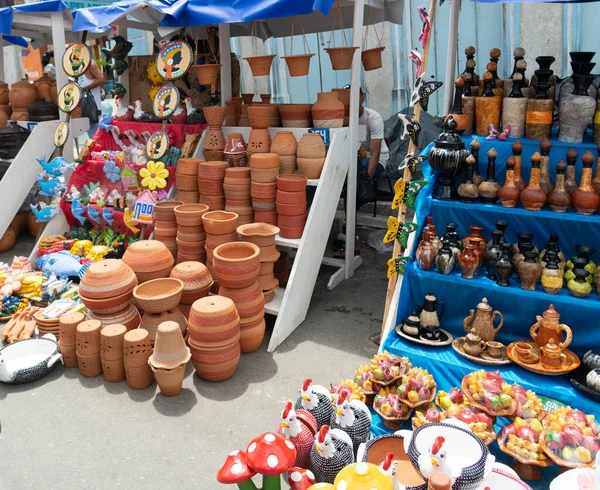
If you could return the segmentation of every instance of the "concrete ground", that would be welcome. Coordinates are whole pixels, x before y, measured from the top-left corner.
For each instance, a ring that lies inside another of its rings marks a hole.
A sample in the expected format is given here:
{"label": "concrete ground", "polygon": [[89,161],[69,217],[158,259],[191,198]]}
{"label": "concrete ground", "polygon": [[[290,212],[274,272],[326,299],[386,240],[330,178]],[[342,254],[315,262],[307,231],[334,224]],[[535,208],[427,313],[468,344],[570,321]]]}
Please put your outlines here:
{"label": "concrete ground", "polygon": [[[380,330],[385,300],[387,255],[380,255],[364,244],[360,250],[365,262],[352,279],[344,282],[331,292],[326,291],[326,284],[333,269],[322,267],[306,321],[272,355],[266,352],[268,332],[262,347],[255,353],[242,355],[235,377],[223,383],[208,383],[195,375],[191,363],[187,366],[182,393],[174,398],[162,397],[156,385],[144,391],[130,390],[125,383],[107,383],[102,377],[82,378],[77,369],[56,368],[51,374],[36,383],[18,386],[0,384],[0,449],[3,464],[0,473],[1,490],[36,489],[110,489],[118,487],[136,489],[192,488],[206,490],[228,488],[216,483],[215,474],[228,453],[236,448],[245,449],[251,439],[265,431],[277,429],[281,410],[288,399],[295,400],[303,379],[307,377],[324,386],[351,377],[356,367],[366,362],[376,352],[376,346],[368,340],[369,335]],[[11,261],[13,254],[24,251],[14,250],[0,258]]]}

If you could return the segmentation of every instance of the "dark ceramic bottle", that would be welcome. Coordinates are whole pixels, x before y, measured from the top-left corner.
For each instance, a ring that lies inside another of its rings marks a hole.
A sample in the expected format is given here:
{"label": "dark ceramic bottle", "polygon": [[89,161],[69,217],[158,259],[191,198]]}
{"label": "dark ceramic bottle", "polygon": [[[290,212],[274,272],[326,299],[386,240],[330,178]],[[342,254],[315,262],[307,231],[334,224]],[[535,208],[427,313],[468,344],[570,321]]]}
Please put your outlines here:
{"label": "dark ceramic bottle", "polygon": [[495,268],[497,277],[496,281],[498,285],[503,286],[509,286],[510,284],[509,280],[512,274],[513,270],[513,266],[508,254],[510,250],[510,244],[505,244],[502,248],[502,254],[495,264]]}
{"label": "dark ceramic bottle", "polygon": [[490,61],[486,66],[486,70],[492,73],[492,77],[491,86],[493,93],[500,98],[501,104],[504,98],[503,81],[498,78],[497,71],[497,62]]}
{"label": "dark ceramic bottle", "polygon": [[462,76],[459,76],[455,82],[455,92],[453,105],[451,109],[450,114],[446,117],[452,116],[456,122],[456,131],[460,136],[464,133],[467,128],[468,124],[468,117],[463,113],[462,106],[462,100],[465,82]]}
{"label": "dark ceramic bottle", "polygon": [[513,144],[511,148],[515,163],[514,171],[515,179],[515,184],[519,191],[523,191],[527,185],[523,179],[521,172],[521,166],[522,146],[521,142],[517,140]]}
{"label": "dark ceramic bottle", "polygon": [[472,92],[472,76],[469,72],[462,75],[464,82],[464,89],[462,99],[462,110],[467,118],[467,126],[463,134],[468,135],[472,134],[474,132],[475,124],[475,97]]}
{"label": "dark ceramic bottle", "polygon": [[559,267],[558,256],[555,252],[549,251],[545,254],[546,263],[543,269],[542,268],[541,283],[544,291],[550,294],[558,294],[563,286],[563,274]]}
{"label": "dark ceramic bottle", "polygon": [[537,253],[539,253],[539,249],[533,244],[533,239],[534,237],[532,233],[526,232],[521,232],[517,234],[518,241],[512,247],[511,252],[511,256],[521,252],[521,247],[524,245],[529,244],[534,248],[530,249],[533,250]]}
{"label": "dark ceramic bottle", "polygon": [[444,243],[438,252],[435,258],[435,262],[437,270],[442,274],[446,275],[451,273],[454,268],[456,264],[456,258],[454,253],[452,249],[448,243]]}
{"label": "dark ceramic bottle", "polygon": [[559,245],[559,238],[557,234],[553,233],[554,234],[550,234],[548,243],[547,243],[545,248],[540,252],[539,257],[542,264],[544,267],[546,260],[546,253],[551,252],[556,253],[559,258],[560,262],[562,263],[561,268],[564,267],[564,255],[561,253]]}
{"label": "dark ceramic bottle", "polygon": [[487,270],[487,278],[493,280],[497,280],[497,276],[495,268],[495,264],[497,260],[499,260],[502,254],[502,246],[503,232],[499,230],[492,230],[492,239],[491,244],[486,250],[484,258],[484,263]]}
{"label": "dark ceramic bottle", "polygon": [[556,185],[552,191],[548,194],[548,203],[553,211],[558,212],[565,212],[571,204],[571,197],[567,191],[565,185],[565,174],[567,166],[562,160],[556,164]]}
{"label": "dark ceramic bottle", "polygon": [[[502,244],[507,243],[507,242],[505,238],[506,229],[508,228],[508,222],[503,220],[497,220],[493,222],[497,230],[501,232],[500,244],[501,243]],[[493,243],[493,238],[487,242],[486,247],[486,248],[490,248]]]}
{"label": "dark ceramic bottle", "polygon": [[473,183],[473,173],[475,162],[473,155],[469,155],[466,160],[466,164],[464,176],[464,179],[458,187],[457,192],[461,202],[470,203],[475,202],[479,195],[479,187]]}
{"label": "dark ceramic bottle", "polygon": [[547,199],[546,193],[541,189],[539,182],[540,166],[541,158],[540,154],[536,152],[532,157],[531,166],[531,171],[529,185],[520,193],[520,199],[525,208],[525,209],[533,211],[540,211]]}
{"label": "dark ceramic bottle", "polygon": [[587,270],[577,267],[572,270],[574,272],[575,278],[568,281],[567,286],[569,293],[573,296],[580,298],[584,298],[590,295],[592,291],[592,285],[587,279],[590,274]]}
{"label": "dark ceramic bottle", "polygon": [[516,207],[516,206],[519,201],[520,191],[516,186],[514,176],[515,158],[512,156],[506,160],[506,179],[504,185],[498,190],[498,197],[503,207],[512,208]]}
{"label": "dark ceramic bottle", "polygon": [[[578,257],[574,257],[567,263],[568,265],[565,270],[563,278],[566,283],[575,278],[574,270],[578,268],[586,270],[590,273],[589,267],[590,261],[588,257],[576,256]],[[587,280],[591,283],[594,278],[588,276]]]}
{"label": "dark ceramic bottle", "polygon": [[578,158],[578,153],[574,148],[570,148],[566,154],[567,164],[567,168],[565,176],[565,187],[570,196],[577,190],[578,186],[576,179],[576,162]]}
{"label": "dark ceramic bottle", "polygon": [[[600,195],[600,145],[598,145],[598,153],[599,157],[598,157],[596,165],[595,174],[592,182],[592,186],[596,193]],[[600,119],[599,122],[600,124]]]}
{"label": "dark ceramic bottle", "polygon": [[544,192],[548,195],[554,187],[549,174],[549,155],[552,147],[552,143],[548,138],[544,138],[540,144],[540,154],[541,154],[539,182],[540,186]]}
{"label": "dark ceramic bottle", "polygon": [[522,90],[522,75],[518,73],[514,75],[514,79],[510,81],[512,86],[510,94],[503,99],[502,124],[504,128],[510,125],[510,137],[521,138],[525,136],[525,126],[527,107],[527,98],[523,97]]}
{"label": "dark ceramic bottle", "polygon": [[446,228],[445,232],[442,237],[441,240],[443,244],[448,244],[452,247],[460,248],[461,244],[460,236],[456,230],[458,226],[455,222],[450,222],[446,224]]}
{"label": "dark ceramic bottle", "polygon": [[480,143],[478,137],[474,137],[471,141],[470,146],[471,153],[475,160],[473,167],[473,183],[478,186],[483,182],[483,178],[479,171],[479,158]]}
{"label": "dark ceramic bottle", "polygon": [[594,158],[591,152],[586,152],[582,158],[583,169],[579,188],[572,194],[572,203],[578,214],[589,215],[593,214],[596,210],[600,201],[600,197],[594,190],[592,186],[592,167],[594,162]]}
{"label": "dark ceramic bottle", "polygon": [[541,276],[542,270],[542,266],[537,260],[537,254],[531,250],[524,253],[524,260],[521,261],[518,266],[518,272],[520,280],[521,289],[532,291],[536,289],[536,285]]}
{"label": "dark ceramic bottle", "polygon": [[525,54],[525,50],[521,47],[517,47],[513,52],[514,63],[513,64],[513,70],[509,78],[504,81],[503,88],[506,94],[510,94],[512,91],[515,75],[519,75],[522,82],[522,87],[525,87],[527,84],[524,76],[524,72],[527,65],[524,59]]}
{"label": "dark ceramic bottle", "polygon": [[475,253],[475,247],[472,243],[468,243],[463,247],[463,251],[459,257],[459,264],[462,270],[461,274],[462,278],[473,279],[476,270],[478,265],[478,259]]}
{"label": "dark ceramic bottle", "polygon": [[491,69],[487,68],[492,74],[493,79],[496,87],[503,89],[503,80],[500,79],[497,72],[497,67],[501,54],[501,50],[498,48],[492,48],[489,53],[490,59],[490,63],[492,63],[496,66]]}
{"label": "dark ceramic bottle", "polygon": [[476,126],[476,134],[480,136],[488,136],[490,124],[497,128],[499,128],[501,107],[501,99],[493,92],[492,88],[493,76],[488,70],[483,77],[483,82],[484,86],[482,96],[477,98],[476,103],[476,116],[475,120]]}
{"label": "dark ceramic bottle", "polygon": [[[526,137],[535,140],[540,140],[545,137],[549,137],[551,132],[554,103],[553,97],[549,97],[550,79],[554,72],[548,68],[546,69],[540,69],[535,71],[537,79],[535,87],[535,98],[530,98],[528,101],[526,121]],[[545,57],[539,57],[535,60],[540,64],[540,59]],[[541,63],[545,66],[547,63]]]}
{"label": "dark ceramic bottle", "polygon": [[479,185],[479,198],[483,203],[494,204],[498,201],[498,193],[500,186],[496,180],[495,173],[495,163],[497,156],[497,151],[493,148],[487,152],[488,160],[487,172],[485,181]]}
{"label": "dark ceramic bottle", "polygon": [[472,76],[473,83],[473,87],[479,87],[480,79],[479,75],[475,73],[476,62],[475,62],[474,58],[476,50],[473,46],[469,46],[465,49],[466,61],[465,70],[463,73],[463,75],[467,73]]}
{"label": "dark ceramic bottle", "polygon": [[588,245],[582,244],[577,244],[576,249],[578,253],[578,257],[586,258],[588,260],[588,264],[585,268],[592,274],[594,273],[597,267],[596,263],[592,260],[592,256],[596,253],[596,249]]}

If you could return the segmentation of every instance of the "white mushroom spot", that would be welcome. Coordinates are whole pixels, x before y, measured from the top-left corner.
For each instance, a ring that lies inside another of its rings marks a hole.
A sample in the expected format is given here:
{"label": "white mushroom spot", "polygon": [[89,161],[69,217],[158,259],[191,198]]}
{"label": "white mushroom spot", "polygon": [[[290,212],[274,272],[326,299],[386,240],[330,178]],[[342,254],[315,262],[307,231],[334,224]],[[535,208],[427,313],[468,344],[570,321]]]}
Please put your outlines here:
{"label": "white mushroom spot", "polygon": [[314,480],[315,478],[314,474],[309,470],[306,470],[306,476],[307,476],[312,479]]}
{"label": "white mushroom spot", "polygon": [[302,474],[296,471],[294,472],[292,472],[290,476],[290,479],[295,482],[300,482],[302,478]]}
{"label": "white mushroom spot", "polygon": [[347,483],[345,480],[341,480],[337,485],[337,490],[346,490],[347,488]]}
{"label": "white mushroom spot", "polygon": [[234,463],[231,468],[231,472],[233,475],[237,475],[241,473],[243,469],[243,466],[239,463]]}
{"label": "white mushroom spot", "polygon": [[271,433],[267,433],[266,435],[265,433],[264,440],[267,442],[271,443],[275,441],[276,439],[275,435]]}
{"label": "white mushroom spot", "polygon": [[240,452],[240,450],[235,450],[231,452],[230,451],[229,456],[233,457],[238,455]]}
{"label": "white mushroom spot", "polygon": [[288,440],[286,438],[285,443],[290,450],[294,450],[295,448],[293,444]]}
{"label": "white mushroom spot", "polygon": [[270,468],[274,468],[278,466],[279,461],[276,455],[272,454],[268,456],[267,460],[267,464]]}
{"label": "white mushroom spot", "polygon": [[356,465],[355,472],[360,475],[365,475],[369,472],[369,468],[367,464],[365,463],[359,463]]}
{"label": "white mushroom spot", "polygon": [[318,483],[314,485],[316,489],[317,488],[324,488],[326,487],[326,483]]}
{"label": "white mushroom spot", "polygon": [[247,449],[247,452],[250,453],[254,452],[257,446],[256,442],[254,442],[249,445]]}

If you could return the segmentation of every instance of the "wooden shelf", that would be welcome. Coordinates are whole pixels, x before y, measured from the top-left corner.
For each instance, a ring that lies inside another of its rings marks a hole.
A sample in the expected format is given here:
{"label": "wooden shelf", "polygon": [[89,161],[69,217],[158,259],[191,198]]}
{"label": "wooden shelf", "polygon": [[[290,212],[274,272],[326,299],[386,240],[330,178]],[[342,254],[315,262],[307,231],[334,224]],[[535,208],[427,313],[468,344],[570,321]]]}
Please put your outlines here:
{"label": "wooden shelf", "polygon": [[273,300],[270,302],[265,304],[264,309],[265,313],[273,315],[278,316],[281,306],[285,292],[285,288],[279,288],[275,289],[275,294]]}
{"label": "wooden shelf", "polygon": [[296,249],[299,248],[302,239],[294,239],[282,238],[278,233],[275,239],[275,241],[276,245],[288,247]]}

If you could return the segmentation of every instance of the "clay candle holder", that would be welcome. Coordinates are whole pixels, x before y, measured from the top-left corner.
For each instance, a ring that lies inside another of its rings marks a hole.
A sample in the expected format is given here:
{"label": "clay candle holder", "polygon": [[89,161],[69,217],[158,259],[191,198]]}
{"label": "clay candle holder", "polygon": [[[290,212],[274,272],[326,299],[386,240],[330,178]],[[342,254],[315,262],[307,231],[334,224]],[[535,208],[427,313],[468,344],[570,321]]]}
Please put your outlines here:
{"label": "clay candle holder", "polygon": [[[173,256],[163,243],[155,240],[141,240],[130,245],[125,252],[122,259],[135,273],[140,284],[153,279],[168,277],[171,270],[174,264]],[[178,208],[175,208],[177,214]]]}
{"label": "clay candle holder", "polygon": [[222,296],[210,296],[197,300],[191,307],[188,325],[190,338],[194,343],[208,347],[215,343],[219,343],[230,340],[238,335],[240,330],[240,317],[236,307],[232,299]]}
{"label": "clay candle holder", "polygon": [[76,353],[76,336],[77,326],[85,320],[85,315],[79,311],[62,315],[59,320],[59,345],[65,367],[70,368],[78,368],[78,363]]}
{"label": "clay candle holder", "polygon": [[115,324],[104,327],[101,331],[101,355],[100,353],[103,374],[105,379],[110,382],[119,382],[125,379],[125,372],[123,356],[123,352],[124,336],[127,331],[125,326],[118,324]]}
{"label": "clay candle holder", "polygon": [[[128,293],[138,284],[138,280],[133,270],[123,261],[116,259],[106,259],[92,264],[85,272],[81,280],[79,287],[79,292],[82,297],[98,300],[105,300],[111,298],[115,298]],[[125,308],[127,304],[122,307]]]}
{"label": "clay candle holder", "polygon": [[123,343],[124,347],[124,361],[127,383],[130,388],[139,390],[148,388],[153,383],[153,376],[151,368],[148,364],[148,360],[152,352],[152,346],[150,340],[149,334],[145,329],[140,328],[129,331],[125,334]]}
{"label": "clay candle holder", "polygon": [[240,288],[248,286],[253,283],[257,276],[260,269],[260,251],[259,247],[252,243],[246,242],[232,242],[217,246],[213,252],[213,262],[214,274],[219,284],[232,288]]}
{"label": "clay candle holder", "polygon": [[101,322],[92,320],[80,323],[77,328],[76,339],[76,352],[79,369],[81,374],[86,377],[94,377],[102,374],[102,368],[100,360],[100,340]]}
{"label": "clay candle holder", "polygon": [[170,277],[180,279],[184,284],[182,295],[180,300],[180,304],[191,305],[195,301],[208,295],[214,281],[207,267],[203,263],[192,261],[187,261],[176,265],[171,272]]}
{"label": "clay candle holder", "polygon": [[153,313],[160,313],[176,307],[179,303],[183,290],[184,285],[182,281],[176,278],[167,277],[152,280],[138,286],[134,289],[133,294],[139,307],[146,312]]}

